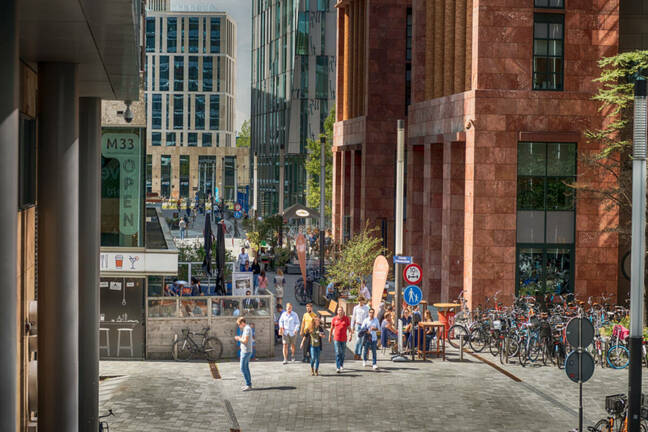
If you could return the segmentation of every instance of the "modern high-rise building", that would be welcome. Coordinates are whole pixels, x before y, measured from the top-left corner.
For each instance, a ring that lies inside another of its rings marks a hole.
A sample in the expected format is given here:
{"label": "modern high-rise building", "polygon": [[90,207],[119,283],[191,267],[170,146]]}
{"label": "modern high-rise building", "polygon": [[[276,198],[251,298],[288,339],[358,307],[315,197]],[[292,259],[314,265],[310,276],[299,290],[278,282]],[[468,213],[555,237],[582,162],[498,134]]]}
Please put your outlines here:
{"label": "modern high-rise building", "polygon": [[[282,208],[297,203],[305,204],[306,186],[305,160],[307,153],[307,138],[316,139],[323,130],[324,121],[334,106],[335,96],[335,79],[336,25],[335,0],[252,0],[252,89],[251,114],[251,158],[255,152],[258,157],[258,210],[261,215],[275,214]],[[279,204],[280,190],[283,186],[283,207]]]}
{"label": "modern high-rise building", "polygon": [[171,198],[193,198],[196,192],[203,194],[212,193],[228,201],[235,201],[235,189],[248,183],[248,149],[236,148],[235,129],[236,23],[224,12],[173,12],[168,10],[168,2],[159,1],[151,4],[147,13],[145,33],[146,38],[145,87],[147,125],[146,129],[147,155],[147,195]]}

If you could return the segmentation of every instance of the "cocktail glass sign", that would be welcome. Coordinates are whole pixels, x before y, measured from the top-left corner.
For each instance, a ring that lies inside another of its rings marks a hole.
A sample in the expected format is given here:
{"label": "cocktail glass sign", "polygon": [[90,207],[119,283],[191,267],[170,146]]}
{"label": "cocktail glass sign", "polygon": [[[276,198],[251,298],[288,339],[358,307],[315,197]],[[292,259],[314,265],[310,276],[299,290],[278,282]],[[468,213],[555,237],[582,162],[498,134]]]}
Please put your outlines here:
{"label": "cocktail glass sign", "polygon": [[[102,155],[106,158],[116,159],[119,163],[118,173],[108,172],[102,172],[103,178],[119,175],[119,230],[122,235],[133,235],[138,234],[140,225],[141,191],[141,147],[139,134],[131,132],[104,132],[102,136]],[[109,164],[103,171],[111,169]],[[122,266],[116,263],[116,267],[121,268]]]}

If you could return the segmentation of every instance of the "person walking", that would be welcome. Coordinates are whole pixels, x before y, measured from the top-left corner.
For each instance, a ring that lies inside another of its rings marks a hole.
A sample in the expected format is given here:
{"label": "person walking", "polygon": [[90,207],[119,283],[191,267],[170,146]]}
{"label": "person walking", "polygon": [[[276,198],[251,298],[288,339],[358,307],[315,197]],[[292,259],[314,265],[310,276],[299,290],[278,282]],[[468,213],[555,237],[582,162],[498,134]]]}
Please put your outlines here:
{"label": "person walking", "polygon": [[185,218],[180,218],[179,223],[180,235],[180,239],[183,240],[185,239],[186,231],[186,223],[184,219]]}
{"label": "person walking", "polygon": [[372,352],[372,366],[375,371],[377,368],[377,332],[380,328],[380,324],[378,320],[375,316],[375,309],[369,308],[368,317],[362,322],[361,330],[366,333],[364,337],[363,366],[367,366],[368,352],[370,348]]}
{"label": "person walking", "polygon": [[303,362],[308,362],[310,359],[310,340],[307,336],[307,332],[311,327],[313,319],[317,316],[313,311],[312,303],[306,303],[306,311],[302,317],[302,320],[300,328],[300,336],[302,337],[302,341],[301,346],[303,350]]}
{"label": "person walking", "polygon": [[[360,297],[359,302],[354,308],[352,313],[351,324],[351,333],[353,336],[354,330],[357,335],[363,322],[368,316],[369,308],[366,304],[366,301],[364,297]],[[354,353],[354,360],[360,360],[362,351],[363,338],[357,336]]]}
{"label": "person walking", "polygon": [[302,340],[300,347],[305,347],[305,341],[307,341],[310,348],[310,355],[311,375],[318,376],[319,374],[320,355],[322,350],[323,338],[325,335],[319,316],[315,316],[310,323],[308,328],[305,333],[305,336]]}
{"label": "person walking", "polygon": [[258,292],[267,291],[267,285],[268,281],[266,275],[265,270],[261,270],[258,280]]}
{"label": "person walking", "polygon": [[243,333],[239,336],[235,336],[235,340],[240,343],[240,369],[243,375],[245,382],[245,386],[242,387],[242,391],[248,391],[252,389],[251,372],[250,374],[249,363],[253,353],[253,343],[252,328],[248,325],[247,325],[245,317],[239,317],[237,320],[238,327]]}
{"label": "person walking", "polygon": [[277,269],[276,275],[274,277],[274,281],[275,293],[277,304],[281,304],[284,296],[285,277],[282,269]]}
{"label": "person walking", "polygon": [[291,303],[286,303],[286,309],[282,314],[279,320],[279,333],[282,337],[284,365],[288,363],[288,351],[289,345],[292,355],[292,362],[295,363],[295,348],[297,333],[299,330],[300,324],[299,317],[296,312],[293,311],[293,307]]}
{"label": "person walking", "polygon": [[367,302],[370,302],[371,298],[371,294],[369,290],[365,281],[363,280],[361,283],[361,287],[359,293],[361,298],[365,298]]}
{"label": "person walking", "polygon": [[241,253],[238,255],[237,262],[239,269],[239,271],[243,272],[244,271],[245,263],[250,261],[249,260],[249,256],[246,252],[245,248],[241,248]]}
{"label": "person walking", "polygon": [[251,270],[253,273],[253,283],[255,295],[256,295],[258,291],[259,277],[261,271],[258,259],[259,252],[257,251],[255,255],[254,259],[251,265]]}
{"label": "person walking", "polygon": [[332,321],[328,339],[330,344],[332,337],[334,340],[334,345],[336,356],[336,372],[339,373],[343,371],[347,338],[347,333],[351,331],[351,327],[350,320],[342,307],[338,307],[337,314]]}

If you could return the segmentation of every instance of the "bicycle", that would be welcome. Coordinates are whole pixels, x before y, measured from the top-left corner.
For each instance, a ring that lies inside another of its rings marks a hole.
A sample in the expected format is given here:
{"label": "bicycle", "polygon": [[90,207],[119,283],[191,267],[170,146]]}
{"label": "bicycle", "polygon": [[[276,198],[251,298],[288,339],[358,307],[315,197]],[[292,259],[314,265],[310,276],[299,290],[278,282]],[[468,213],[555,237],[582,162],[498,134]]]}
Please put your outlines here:
{"label": "bicycle", "polygon": [[629,365],[630,357],[629,349],[625,345],[625,341],[629,335],[629,331],[621,325],[615,325],[613,329],[613,333],[611,341],[616,339],[616,342],[607,350],[607,361],[611,368],[616,369],[624,369]]}
{"label": "bicycle", "polygon": [[295,284],[295,297],[300,304],[300,305],[304,305],[312,301],[312,279],[308,276],[305,285],[302,278],[298,279]]}
{"label": "bicycle", "polygon": [[[628,422],[627,409],[628,407],[626,394],[618,394],[616,395],[606,396],[605,408],[609,415],[607,418],[600,420],[593,426],[588,427],[588,432],[628,432]],[[643,394],[642,396],[642,411],[640,427],[641,432],[648,432],[648,428],[644,422],[646,420],[645,415],[645,408],[643,405]]]}
{"label": "bicycle", "polygon": [[[175,361],[186,361],[190,360],[196,355],[203,355],[207,361],[217,361],[221,357],[223,349],[222,344],[218,338],[214,337],[208,337],[210,328],[206,326],[201,333],[194,333],[189,329],[183,329],[181,338],[174,341],[171,348],[173,357]],[[200,345],[191,337],[193,335],[202,337],[202,342]]]}
{"label": "bicycle", "polygon": [[99,422],[99,432],[109,432],[109,426],[107,422],[105,421],[100,420],[111,416],[115,416],[115,415],[112,410],[113,409],[109,409],[107,414],[102,416],[98,416]]}

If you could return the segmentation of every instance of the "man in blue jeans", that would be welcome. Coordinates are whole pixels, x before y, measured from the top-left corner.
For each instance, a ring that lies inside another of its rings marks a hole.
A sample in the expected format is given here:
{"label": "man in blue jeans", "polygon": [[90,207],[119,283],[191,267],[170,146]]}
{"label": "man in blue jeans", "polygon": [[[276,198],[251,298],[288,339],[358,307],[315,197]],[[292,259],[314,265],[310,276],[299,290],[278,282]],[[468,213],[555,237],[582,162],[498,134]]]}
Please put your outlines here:
{"label": "man in blue jeans", "polygon": [[375,371],[377,368],[377,331],[381,328],[378,320],[375,316],[375,311],[372,307],[369,311],[369,315],[363,322],[361,326],[361,330],[366,330],[367,334],[364,338],[363,366],[367,366],[368,352],[371,348],[372,356],[372,366]]}
{"label": "man in blue jeans", "polygon": [[235,340],[240,343],[240,368],[245,381],[245,386],[242,387],[242,391],[248,391],[252,389],[251,375],[249,368],[249,364],[253,351],[253,341],[252,330],[250,326],[246,324],[246,320],[245,317],[238,317],[237,323],[242,332],[241,336],[235,336]]}
{"label": "man in blue jeans", "polygon": [[336,356],[336,372],[339,373],[343,371],[347,338],[347,333],[351,331],[350,320],[348,316],[346,316],[344,308],[339,307],[336,315],[332,321],[328,341],[331,342],[331,338],[333,337]]}

